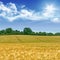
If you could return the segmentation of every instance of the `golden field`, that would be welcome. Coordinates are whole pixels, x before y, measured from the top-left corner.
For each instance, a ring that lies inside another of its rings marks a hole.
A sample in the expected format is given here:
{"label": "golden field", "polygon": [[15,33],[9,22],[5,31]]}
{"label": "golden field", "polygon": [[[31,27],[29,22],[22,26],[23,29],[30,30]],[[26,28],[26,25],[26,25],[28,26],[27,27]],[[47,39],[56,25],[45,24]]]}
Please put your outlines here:
{"label": "golden field", "polygon": [[0,43],[60,43],[60,36],[40,36],[28,35],[1,35],[0,38]]}
{"label": "golden field", "polygon": [[5,36],[0,36],[0,60],[60,60],[60,36],[30,36],[24,35],[26,36],[22,35],[8,35],[10,36],[7,35]]}

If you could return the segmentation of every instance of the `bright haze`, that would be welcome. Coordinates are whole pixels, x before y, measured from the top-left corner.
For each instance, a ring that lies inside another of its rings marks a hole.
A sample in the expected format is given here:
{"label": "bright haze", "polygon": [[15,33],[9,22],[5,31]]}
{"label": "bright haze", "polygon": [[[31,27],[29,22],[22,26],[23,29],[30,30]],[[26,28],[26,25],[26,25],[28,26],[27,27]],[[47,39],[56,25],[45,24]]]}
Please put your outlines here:
{"label": "bright haze", "polygon": [[29,27],[34,31],[38,31],[53,32],[60,32],[60,0],[0,0],[0,30],[7,28],[11,28],[19,30],[23,30],[23,28],[28,27]]}

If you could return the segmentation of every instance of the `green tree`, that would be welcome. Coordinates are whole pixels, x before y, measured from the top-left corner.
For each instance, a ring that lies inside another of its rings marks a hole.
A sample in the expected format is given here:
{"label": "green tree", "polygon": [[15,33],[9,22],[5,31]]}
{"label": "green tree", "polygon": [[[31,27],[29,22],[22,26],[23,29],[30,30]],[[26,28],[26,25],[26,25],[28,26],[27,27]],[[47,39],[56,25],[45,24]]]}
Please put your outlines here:
{"label": "green tree", "polygon": [[6,34],[13,34],[13,32],[12,28],[7,28],[6,30]]}
{"label": "green tree", "polygon": [[26,35],[31,35],[32,34],[32,30],[29,28],[24,28],[23,33]]}
{"label": "green tree", "polygon": [[44,36],[46,36],[46,32],[39,32],[39,35]]}
{"label": "green tree", "polygon": [[47,33],[47,36],[53,36],[55,34],[51,33]]}
{"label": "green tree", "polygon": [[0,33],[0,35],[4,35],[6,33],[5,30],[1,30]]}
{"label": "green tree", "polygon": [[59,32],[54,34],[57,36],[60,36],[60,33]]}
{"label": "green tree", "polygon": [[35,35],[39,35],[38,31],[37,33],[36,31]]}
{"label": "green tree", "polygon": [[14,33],[12,34],[19,35],[20,35],[20,31],[16,30],[12,32]]}

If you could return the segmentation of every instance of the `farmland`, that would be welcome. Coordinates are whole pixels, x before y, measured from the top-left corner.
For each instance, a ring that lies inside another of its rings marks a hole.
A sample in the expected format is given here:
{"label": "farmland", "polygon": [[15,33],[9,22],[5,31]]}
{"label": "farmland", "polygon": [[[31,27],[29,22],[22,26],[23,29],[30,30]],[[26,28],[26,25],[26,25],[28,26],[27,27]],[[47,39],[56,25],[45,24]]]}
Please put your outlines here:
{"label": "farmland", "polygon": [[22,35],[2,35],[4,36],[0,36],[0,60],[60,60],[60,36],[33,36],[27,35],[29,36],[25,35],[26,36]]}
{"label": "farmland", "polygon": [[60,43],[60,36],[37,36],[31,35],[33,36],[29,35],[1,35],[0,38],[0,43]]}

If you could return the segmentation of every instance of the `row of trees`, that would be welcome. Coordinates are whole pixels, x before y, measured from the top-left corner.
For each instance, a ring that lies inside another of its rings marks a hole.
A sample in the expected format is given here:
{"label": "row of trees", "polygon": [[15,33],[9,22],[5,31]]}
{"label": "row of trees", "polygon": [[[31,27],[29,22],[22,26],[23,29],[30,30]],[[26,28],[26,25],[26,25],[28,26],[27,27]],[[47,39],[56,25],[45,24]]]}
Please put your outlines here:
{"label": "row of trees", "polygon": [[54,33],[56,34],[51,33],[41,32],[34,32],[30,29],[32,28],[24,28],[23,31],[13,30],[12,28],[8,28],[4,30],[0,30],[0,35],[34,35],[47,36],[59,36],[60,34],[60,33]]}

